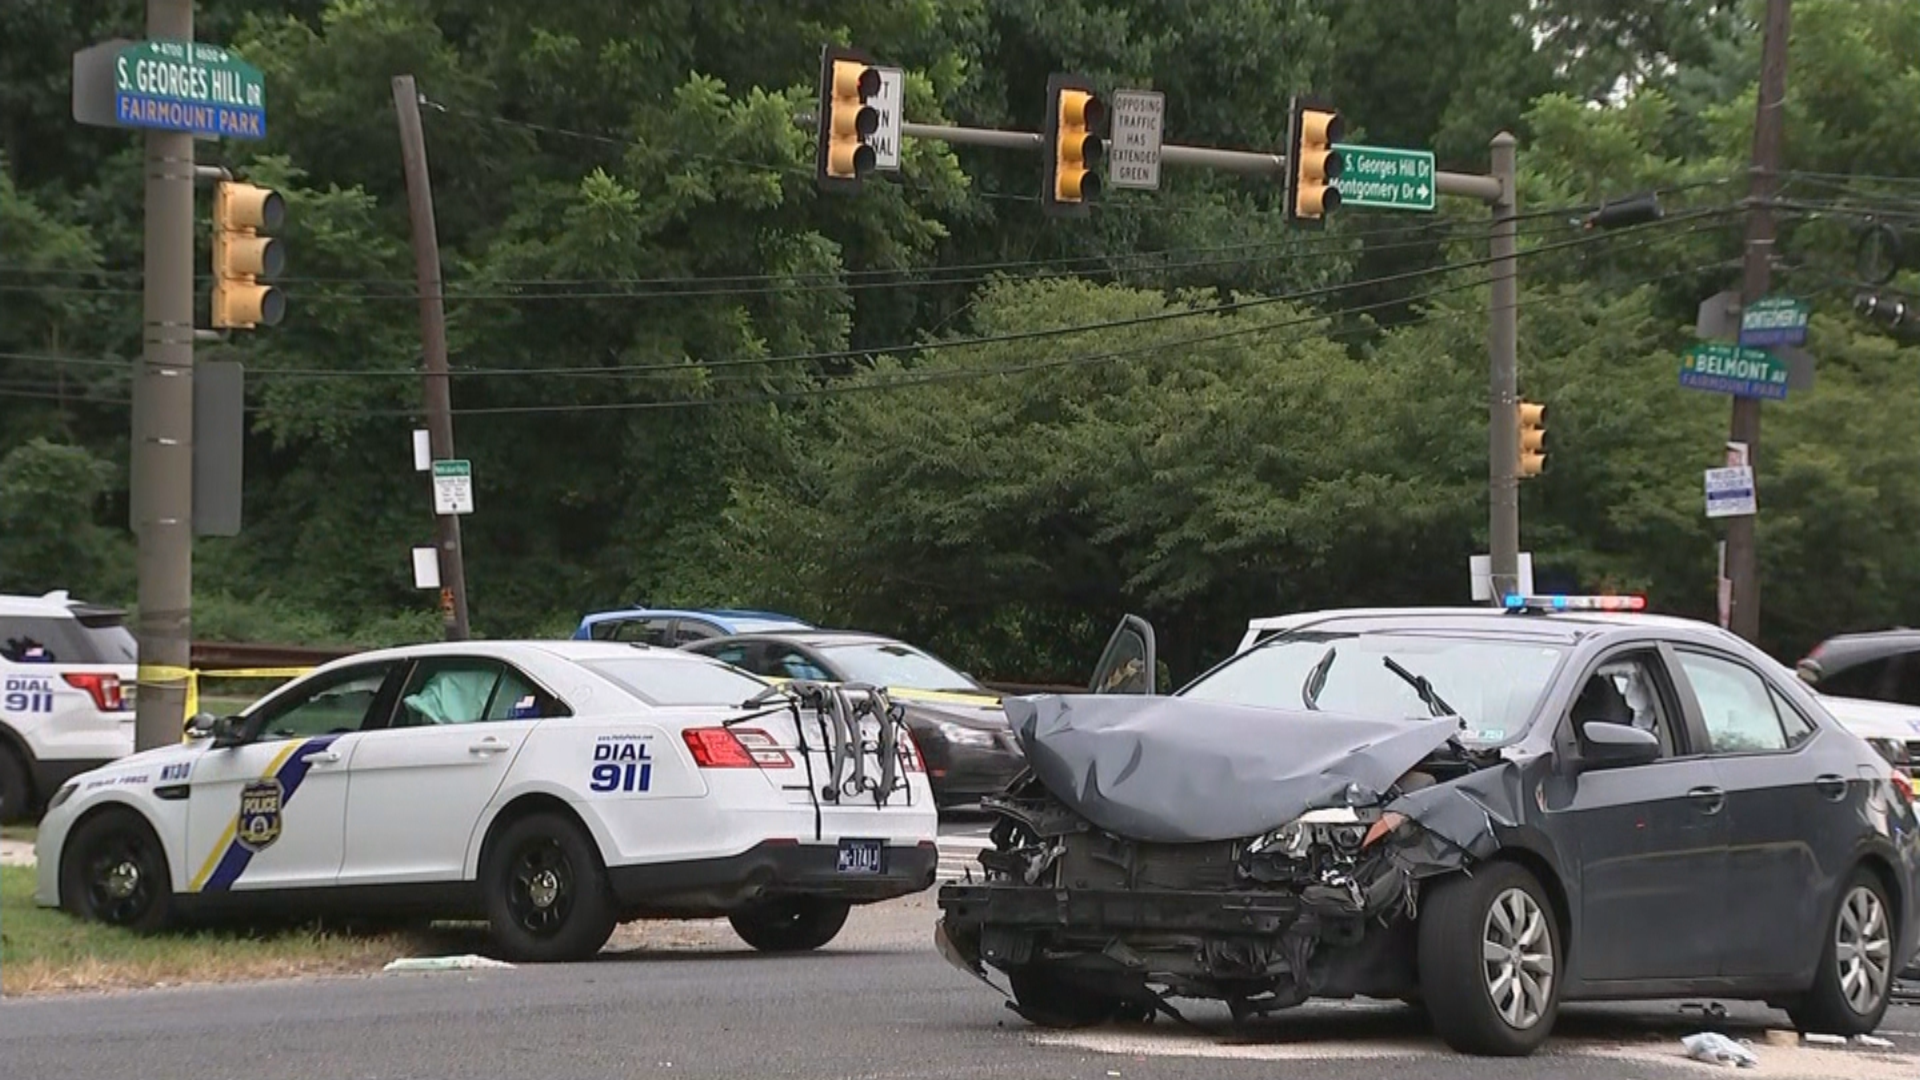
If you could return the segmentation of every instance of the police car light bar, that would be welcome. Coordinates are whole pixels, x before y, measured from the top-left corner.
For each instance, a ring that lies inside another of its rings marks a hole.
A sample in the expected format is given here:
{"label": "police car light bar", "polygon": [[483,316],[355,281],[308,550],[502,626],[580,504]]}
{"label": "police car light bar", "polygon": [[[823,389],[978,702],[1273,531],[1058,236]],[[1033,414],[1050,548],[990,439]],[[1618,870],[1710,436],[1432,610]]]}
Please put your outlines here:
{"label": "police car light bar", "polygon": [[1519,594],[1509,594],[1504,597],[1503,606],[1510,611],[1533,611],[1546,610],[1569,611],[1640,611],[1646,608],[1646,597],[1638,595],[1624,595],[1592,596],[1557,594],[1528,596]]}

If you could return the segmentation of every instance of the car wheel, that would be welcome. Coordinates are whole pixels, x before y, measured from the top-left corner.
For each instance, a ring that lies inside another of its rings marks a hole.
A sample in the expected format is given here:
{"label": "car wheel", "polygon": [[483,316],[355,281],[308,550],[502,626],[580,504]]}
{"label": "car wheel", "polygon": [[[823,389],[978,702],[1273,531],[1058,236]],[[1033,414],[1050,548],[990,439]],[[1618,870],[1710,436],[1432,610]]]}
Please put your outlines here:
{"label": "car wheel", "polygon": [[1850,1036],[1869,1033],[1877,1027],[1889,1005],[1896,969],[1893,952],[1897,929],[1883,884],[1873,872],[1858,867],[1846,882],[1826,933],[1823,953],[1813,986],[1807,996],[1787,1011],[1798,1028],[1805,1032]]}
{"label": "car wheel", "polygon": [[513,822],[496,837],[480,874],[492,936],[507,959],[518,962],[550,963],[586,960],[597,954],[610,938],[617,921],[610,889],[594,843],[576,823],[561,814],[541,811]]}
{"label": "car wheel", "polygon": [[738,935],[755,949],[767,952],[797,952],[818,949],[833,940],[843,928],[850,911],[849,903],[810,897],[786,897],[764,901],[730,916],[730,922]]}
{"label": "car wheel", "polygon": [[1019,1014],[1040,1027],[1066,1029],[1089,1027],[1118,1018],[1127,1004],[1122,998],[1093,991],[1043,966],[1027,966],[1009,972],[1009,982]]}
{"label": "car wheel", "polygon": [[67,838],[61,862],[60,892],[64,908],[75,916],[148,934],[165,929],[172,921],[173,896],[169,868],[160,841],[146,821],[133,811],[111,810],[86,819]]}
{"label": "car wheel", "polygon": [[19,750],[4,742],[0,742],[0,823],[9,824],[21,823],[31,819],[34,796],[28,767]]}
{"label": "car wheel", "polygon": [[1493,1056],[1527,1056],[1543,1043],[1554,1025],[1558,1004],[1559,929],[1544,889],[1530,872],[1514,863],[1495,862],[1470,875],[1458,874],[1437,884],[1425,898],[1418,919],[1418,965],[1421,997],[1437,1034],[1457,1052]]}

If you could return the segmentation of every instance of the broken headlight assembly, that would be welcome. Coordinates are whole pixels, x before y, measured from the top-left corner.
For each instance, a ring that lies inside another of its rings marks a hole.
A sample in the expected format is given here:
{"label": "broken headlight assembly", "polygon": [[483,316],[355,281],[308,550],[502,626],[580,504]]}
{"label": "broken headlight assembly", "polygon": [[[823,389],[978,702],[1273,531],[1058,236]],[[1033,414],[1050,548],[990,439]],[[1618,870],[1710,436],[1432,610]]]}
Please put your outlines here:
{"label": "broken headlight assembly", "polygon": [[1249,842],[1245,850],[1249,856],[1277,856],[1290,859],[1306,859],[1317,846],[1349,858],[1355,857],[1404,821],[1403,815],[1391,812],[1364,812],[1348,807],[1314,810]]}

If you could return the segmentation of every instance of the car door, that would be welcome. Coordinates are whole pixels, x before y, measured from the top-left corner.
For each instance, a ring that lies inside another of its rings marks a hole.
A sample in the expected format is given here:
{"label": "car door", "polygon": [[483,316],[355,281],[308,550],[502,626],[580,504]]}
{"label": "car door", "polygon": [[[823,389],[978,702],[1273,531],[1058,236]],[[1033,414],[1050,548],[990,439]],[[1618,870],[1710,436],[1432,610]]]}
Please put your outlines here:
{"label": "car door", "polygon": [[313,887],[333,884],[342,862],[347,798],[347,760],[367,728],[381,724],[394,701],[404,664],[397,660],[349,665],[322,675],[313,675],[246,716],[238,728],[239,745],[210,747],[194,764],[189,791],[186,891],[214,892]]}
{"label": "car door", "polygon": [[[1602,655],[1583,672],[1574,699],[1561,718],[1556,747],[1568,783],[1547,803],[1547,817],[1565,848],[1577,852],[1581,885],[1578,938],[1581,976],[1589,981],[1708,978],[1719,970],[1715,941],[1725,898],[1728,825],[1710,759],[1698,747],[1661,648],[1634,644]],[[1610,767],[1588,766],[1583,762],[1583,727],[1600,723],[1628,723],[1654,733],[1660,742],[1659,758],[1651,763]]]}
{"label": "car door", "polygon": [[1125,616],[1110,638],[1096,666],[1089,691],[1098,695],[1111,693],[1153,695],[1157,686],[1157,655],[1155,635],[1151,625],[1140,617],[1129,614]]}
{"label": "car door", "polygon": [[1873,782],[1847,757],[1828,762],[1810,742],[1815,728],[1751,666],[1716,650],[1676,645],[1680,682],[1697,710],[1725,797],[1730,834],[1726,912],[1718,935],[1723,949],[1720,974],[1731,978],[1788,975],[1808,970],[1817,959],[1830,906],[1866,818]]}
{"label": "car door", "polygon": [[412,665],[386,728],[366,734],[354,749],[349,769],[345,851],[339,883],[353,885],[460,880],[473,831],[535,725],[542,719],[571,714],[560,701],[519,668],[490,657],[445,655],[423,659]]}

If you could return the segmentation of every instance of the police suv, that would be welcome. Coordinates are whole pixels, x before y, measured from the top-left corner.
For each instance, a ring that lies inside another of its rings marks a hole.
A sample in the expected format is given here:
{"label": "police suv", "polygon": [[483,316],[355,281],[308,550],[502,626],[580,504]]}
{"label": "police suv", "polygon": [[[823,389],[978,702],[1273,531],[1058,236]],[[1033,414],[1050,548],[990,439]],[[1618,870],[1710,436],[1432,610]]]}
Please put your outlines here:
{"label": "police suv", "polygon": [[0,596],[0,821],[28,820],[60,785],[72,776],[132,753],[135,748],[133,690],[137,669],[137,645],[119,610],[75,602],[63,591],[39,596]]}
{"label": "police suv", "polygon": [[930,889],[937,864],[937,813],[923,765],[897,709],[881,691],[805,683],[777,686],[711,658],[631,642],[532,641],[435,643],[364,653],[328,663],[229,718],[194,717],[186,743],[141,753],[75,778],[56,792],[38,833],[38,904],[141,930],[243,909],[487,920],[501,954],[530,962],[581,960],[598,953],[619,921],[726,916],[748,944],[769,952],[820,948],[838,934],[851,907]]}

